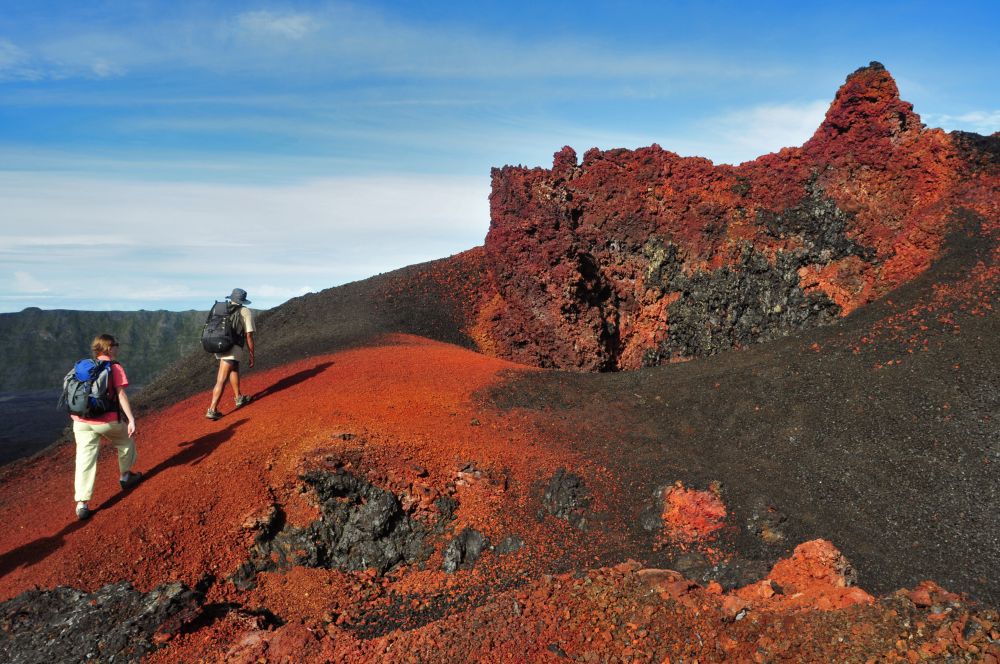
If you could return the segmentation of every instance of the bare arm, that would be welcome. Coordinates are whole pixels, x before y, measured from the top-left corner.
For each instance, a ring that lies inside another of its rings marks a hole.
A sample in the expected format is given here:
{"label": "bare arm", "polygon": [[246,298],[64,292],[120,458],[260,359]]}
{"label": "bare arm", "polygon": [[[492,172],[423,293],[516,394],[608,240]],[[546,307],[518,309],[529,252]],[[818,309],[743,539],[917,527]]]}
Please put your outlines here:
{"label": "bare arm", "polygon": [[247,332],[246,336],[248,352],[249,352],[249,366],[254,368],[255,360],[255,355],[254,332]]}
{"label": "bare arm", "polygon": [[128,422],[128,435],[130,436],[134,435],[136,429],[134,416],[131,410],[130,403],[126,394],[124,387],[118,387],[117,390],[118,400],[122,411],[126,417]]}

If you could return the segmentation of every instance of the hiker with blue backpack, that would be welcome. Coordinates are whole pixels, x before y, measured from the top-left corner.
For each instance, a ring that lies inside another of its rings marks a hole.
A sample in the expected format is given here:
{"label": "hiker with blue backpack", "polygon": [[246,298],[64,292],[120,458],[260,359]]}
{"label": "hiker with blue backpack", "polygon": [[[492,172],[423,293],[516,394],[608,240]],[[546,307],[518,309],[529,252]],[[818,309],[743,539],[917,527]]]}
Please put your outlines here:
{"label": "hiker with blue backpack", "polygon": [[89,518],[92,512],[89,506],[93,491],[100,439],[107,439],[117,449],[120,474],[119,483],[123,491],[131,488],[141,480],[143,473],[131,471],[136,459],[135,443],[132,438],[136,429],[135,419],[125,390],[129,383],[125,371],[117,361],[119,344],[113,336],[101,333],[91,344],[92,358],[80,360],[64,379],[63,393],[59,403],[70,412],[76,444],[75,487],[76,515],[81,520]]}
{"label": "hiker with blue backpack", "polygon": [[219,362],[219,367],[210,405],[204,417],[215,421],[223,416],[218,409],[220,400],[227,382],[231,385],[234,395],[235,408],[239,409],[250,402],[251,396],[241,394],[240,383],[240,364],[245,360],[252,369],[255,361],[254,333],[255,329],[252,311],[244,305],[250,304],[245,290],[236,287],[227,298],[228,302],[216,302],[210,311],[203,330],[202,343],[205,350],[214,353]]}

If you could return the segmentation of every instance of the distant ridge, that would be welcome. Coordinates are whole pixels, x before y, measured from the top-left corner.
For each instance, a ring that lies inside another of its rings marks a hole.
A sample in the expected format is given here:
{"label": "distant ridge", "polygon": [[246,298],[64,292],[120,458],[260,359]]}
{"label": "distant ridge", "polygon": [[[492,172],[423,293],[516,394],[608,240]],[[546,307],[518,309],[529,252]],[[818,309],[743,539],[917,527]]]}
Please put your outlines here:
{"label": "distant ridge", "polygon": [[114,335],[121,344],[121,359],[133,384],[139,385],[149,382],[165,367],[198,347],[198,333],[206,313],[199,311],[100,311],[44,310],[32,307],[17,313],[0,313],[0,347],[4,348],[5,362],[0,378],[0,392],[58,389],[69,366],[76,360],[89,355],[89,345],[96,334],[107,333]]}

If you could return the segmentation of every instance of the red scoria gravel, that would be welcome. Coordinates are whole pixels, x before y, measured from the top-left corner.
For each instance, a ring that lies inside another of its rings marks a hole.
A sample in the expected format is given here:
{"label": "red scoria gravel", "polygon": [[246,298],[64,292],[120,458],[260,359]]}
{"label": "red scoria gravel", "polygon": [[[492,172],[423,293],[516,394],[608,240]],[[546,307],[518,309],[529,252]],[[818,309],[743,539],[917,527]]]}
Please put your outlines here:
{"label": "red scoria gravel", "polygon": [[[223,662],[382,661],[402,662],[643,661],[997,661],[998,614],[968,604],[930,582],[878,599],[849,583],[849,564],[829,541],[803,542],[762,581],[727,593],[716,583],[703,587],[668,569],[646,569],[636,562],[602,563],[600,557],[616,540],[614,523],[585,532],[538,511],[538,489],[558,468],[570,468],[585,480],[597,513],[615,487],[607,471],[539,433],[535,414],[484,407],[480,394],[510,372],[536,371],[423,338],[397,335],[372,346],[304,360],[245,377],[246,392],[258,394],[254,403],[215,422],[204,419],[205,393],[140,419],[136,438],[144,481],[127,495],[118,491],[115,461],[107,449],[101,454],[91,520],[76,522],[72,502],[73,448],[71,443],[3,469],[0,505],[8,520],[0,533],[0,600],[33,588],[66,585],[89,590],[126,578],[143,591],[176,579],[192,585],[212,574],[208,606],[233,606],[157,639],[162,645],[149,662]],[[259,574],[255,589],[240,592],[226,579],[246,560],[257,531],[276,504],[294,526],[318,519],[318,508],[299,475],[332,460],[397,495],[413,518],[434,522],[437,497],[450,496],[458,502],[456,514],[424,563],[396,568],[382,578],[373,573],[301,568]],[[675,486],[664,496],[665,535],[690,546],[698,536],[711,537],[726,510],[717,494]],[[487,552],[473,568],[446,575],[441,569],[443,542],[468,525],[497,543],[509,534],[523,538],[524,547],[508,555]],[[263,619],[265,609],[283,624]]]}

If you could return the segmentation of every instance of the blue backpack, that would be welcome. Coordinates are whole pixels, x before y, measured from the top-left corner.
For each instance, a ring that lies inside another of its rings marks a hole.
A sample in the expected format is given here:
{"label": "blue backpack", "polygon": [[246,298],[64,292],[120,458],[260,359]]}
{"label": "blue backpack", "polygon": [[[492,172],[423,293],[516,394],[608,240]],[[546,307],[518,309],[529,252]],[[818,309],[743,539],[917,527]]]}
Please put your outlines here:
{"label": "blue backpack", "polygon": [[63,383],[63,392],[57,404],[58,409],[65,409],[70,413],[88,419],[92,419],[106,413],[119,411],[117,393],[114,388],[112,366],[118,363],[113,361],[97,361],[90,359],[82,359],[75,364],[73,369],[65,376]]}

